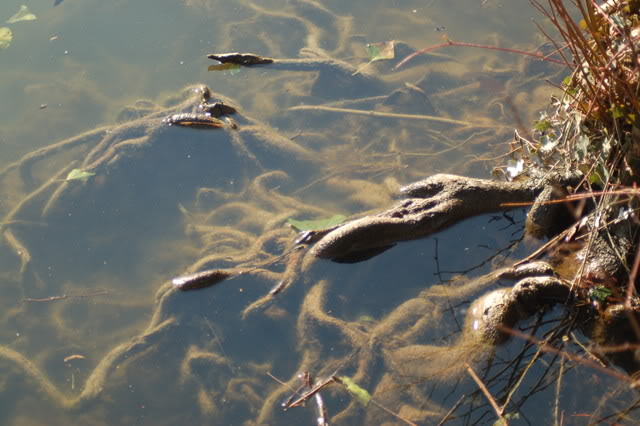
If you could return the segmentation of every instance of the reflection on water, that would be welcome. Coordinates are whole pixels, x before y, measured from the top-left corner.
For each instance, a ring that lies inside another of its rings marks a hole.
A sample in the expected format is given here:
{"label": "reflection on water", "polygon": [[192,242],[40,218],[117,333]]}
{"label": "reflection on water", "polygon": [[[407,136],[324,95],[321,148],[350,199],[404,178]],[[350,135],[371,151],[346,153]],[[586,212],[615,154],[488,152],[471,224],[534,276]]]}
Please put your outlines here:
{"label": "reflection on water", "polygon": [[[386,61],[373,62],[360,76],[347,71],[367,63],[365,43],[398,39],[395,63],[413,47],[441,43],[442,29],[451,39],[532,50],[538,48],[527,3],[411,1],[264,1],[104,2],[67,0],[55,8],[43,0],[30,6],[39,19],[15,25],[13,46],[0,53],[3,60],[0,111],[0,203],[3,239],[0,273],[3,284],[0,351],[2,423],[171,424],[188,421],[198,424],[312,424],[317,416],[315,402],[283,412],[280,406],[299,385],[298,372],[308,371],[320,381],[334,374],[351,377],[375,397],[365,409],[336,383],[322,392],[328,414],[336,424],[439,423],[453,407],[452,422],[493,423],[496,416],[466,371],[468,362],[508,408],[511,418],[545,425],[557,416],[617,410],[630,398],[613,379],[546,355],[537,363],[537,346],[515,341],[495,352],[464,338],[464,320],[470,301],[496,283],[481,284],[459,274],[479,275],[529,252],[528,242],[520,243],[522,215],[475,218],[429,239],[402,244],[367,262],[341,266],[312,260],[302,251],[289,251],[295,237],[286,220],[361,214],[391,205],[397,186],[442,171],[486,177],[496,156],[506,153],[513,128],[531,121],[550,93],[542,77],[558,79],[558,67],[492,51],[451,48],[421,57],[396,72]],[[312,72],[265,68],[207,73],[207,52],[248,51],[278,58],[298,58],[300,51],[315,64]],[[205,81],[214,99],[238,107],[237,128],[198,129],[168,125],[162,120],[171,114],[197,111],[203,100],[203,85]],[[170,289],[169,277],[208,268],[237,268],[247,272],[211,288],[186,294]],[[600,396],[571,391],[594,380],[616,405]],[[64,181],[73,168],[95,173],[85,180]],[[559,310],[546,318],[542,333],[563,320]],[[0,6],[0,15],[10,17],[19,4],[7,1]],[[354,113],[371,110],[413,117],[369,116]],[[346,62],[339,73],[328,58]],[[275,298],[268,293],[276,284],[284,289]],[[558,394],[559,408],[550,407]]]}

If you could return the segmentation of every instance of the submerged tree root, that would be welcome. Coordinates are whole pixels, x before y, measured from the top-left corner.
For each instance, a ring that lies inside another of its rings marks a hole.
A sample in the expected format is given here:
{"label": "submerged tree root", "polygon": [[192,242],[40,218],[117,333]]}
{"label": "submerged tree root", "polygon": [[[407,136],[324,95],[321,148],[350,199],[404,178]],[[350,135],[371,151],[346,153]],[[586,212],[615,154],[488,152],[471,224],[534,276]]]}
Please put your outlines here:
{"label": "submerged tree root", "polygon": [[[345,344],[358,352],[360,363],[356,375],[365,385],[371,374],[368,365],[375,356],[370,342],[383,342],[386,365],[398,376],[419,378],[457,375],[463,372],[464,362],[487,353],[510,338],[517,323],[555,304],[561,304],[574,312],[586,309],[574,306],[575,301],[584,298],[585,294],[573,287],[571,282],[558,277],[553,267],[545,262],[533,262],[498,270],[456,288],[435,286],[426,291],[424,296],[407,301],[383,319],[365,335],[360,335],[358,327],[328,314],[320,301],[326,284],[319,284],[310,291],[303,309],[317,322],[339,330],[347,338]],[[539,229],[547,229],[557,211],[546,206],[550,195],[558,192],[550,188],[576,183],[575,177],[551,177],[520,183],[503,183],[445,175],[438,175],[404,188],[400,192],[407,198],[387,211],[346,222],[323,236],[308,253],[303,270],[315,263],[318,256],[340,262],[361,260],[375,255],[398,242],[427,236],[468,217],[509,208],[506,203],[534,202],[539,195],[547,201],[537,201],[527,219]],[[635,227],[624,221],[609,219],[608,227],[599,229],[587,219],[583,235],[592,237],[591,250],[584,246],[581,256],[586,262],[585,272],[592,275],[600,271],[612,276],[628,274],[626,263],[634,252]],[[441,347],[414,343],[418,337],[429,332],[429,325],[440,318],[432,297],[452,297],[457,300],[504,280],[516,281],[514,285],[496,289],[475,300],[469,308],[463,332],[455,345]],[[605,325],[604,321],[582,323],[585,332],[609,343],[620,342],[620,335]],[[307,337],[315,334],[308,321],[298,323]],[[350,418],[349,409],[336,415],[339,419]],[[629,371],[634,371],[618,357],[613,358]],[[616,314],[610,314],[609,326],[620,322],[611,320]],[[424,366],[433,363],[438,366],[433,371]]]}
{"label": "submerged tree root", "polygon": [[178,325],[177,319],[165,312],[166,300],[171,297],[176,291],[161,289],[158,293],[161,297],[154,314],[147,328],[139,335],[124,343],[117,346],[104,356],[87,379],[79,395],[75,396],[68,395],[59,390],[33,362],[11,348],[4,346],[0,346],[0,362],[8,363],[13,373],[26,379],[32,383],[36,391],[44,395],[61,408],[69,410],[81,409],[97,399],[105,389],[108,377],[118,365],[138,354],[152,350]]}
{"label": "submerged tree root", "polygon": [[504,203],[532,202],[544,188],[544,181],[529,181],[521,183],[509,182],[498,182],[487,180],[466,178],[452,175],[440,174],[402,188],[400,192],[405,199],[389,210],[373,215],[347,222],[324,236],[311,250],[311,254],[317,257],[338,260],[360,253],[374,252],[402,241],[420,238],[430,235],[469,217],[505,209]]}
{"label": "submerged tree root", "polygon": [[[298,372],[311,371],[317,375],[346,374],[390,409],[420,424],[433,424],[448,415],[447,410],[431,399],[431,383],[460,377],[465,362],[481,361],[509,336],[508,329],[546,306],[567,301],[570,287],[547,263],[533,263],[502,269],[468,282],[459,280],[448,285],[435,285],[377,317],[373,324],[353,319],[354,312],[345,312],[346,320],[330,302],[331,281],[310,282],[309,267],[320,258],[351,262],[371,257],[399,242],[428,236],[471,216],[507,209],[502,203],[533,202],[552,185],[565,186],[571,179],[550,177],[515,183],[502,183],[440,174],[403,188],[401,202],[386,211],[352,220],[329,232],[307,251],[290,246],[294,238],[284,222],[292,216],[327,217],[336,207],[315,206],[287,195],[321,182],[334,189],[347,187],[341,180],[315,176],[312,183],[296,181],[295,171],[323,165],[337,177],[355,168],[341,161],[317,160],[325,151],[310,152],[303,137],[296,141],[254,119],[239,114],[239,126],[200,132],[197,143],[228,147],[227,157],[240,160],[248,171],[224,170],[220,179],[197,191],[194,212],[182,208],[188,236],[193,238],[197,260],[186,270],[195,272],[205,268],[228,268],[238,272],[253,268],[246,276],[272,290],[260,299],[239,302],[243,321],[237,329],[261,328],[268,319],[254,316],[276,300],[276,295],[304,277],[309,285],[295,323],[296,339],[284,362],[266,351],[256,350],[263,366],[243,365],[245,378],[227,356],[218,336],[201,339],[195,346],[176,328],[184,324],[192,305],[173,313],[177,299],[193,304],[216,294],[203,292],[192,298],[166,284],[158,291],[154,316],[145,331],[110,350],[91,372],[78,396],[64,393],[30,359],[6,346],[0,347],[0,361],[9,372],[63,409],[76,410],[94,403],[109,389],[109,377],[128,358],[177,346],[184,358],[179,363],[179,380],[184,398],[193,396],[206,419],[226,422],[224,404],[237,403],[231,410],[242,411],[247,424],[273,424],[283,401],[292,391],[285,386],[260,387],[259,381],[271,367],[291,373],[286,385],[297,388]],[[195,112],[203,100],[204,89],[199,86],[161,106],[142,104],[123,115],[124,124],[93,131],[35,152],[0,171],[0,180],[17,169],[27,193],[0,225],[13,252],[21,254],[22,271],[32,264],[28,245],[13,228],[20,220],[58,219],[66,214],[65,206],[81,200],[99,185],[82,187],[72,182],[39,182],[32,172],[33,165],[71,148],[81,151],[81,169],[98,174],[103,184],[122,184],[117,173],[146,166],[145,173],[157,167],[172,168],[176,155],[162,156],[163,148],[172,153],[181,131],[162,122],[167,115]],[[307,48],[300,50],[300,59],[274,60],[271,69],[317,73],[309,94],[327,99],[367,94],[369,98],[352,102],[376,102],[395,97],[372,97],[395,88],[386,78],[367,74],[319,49],[321,45],[340,57],[351,56],[349,27],[353,18],[336,16],[316,0],[291,0],[293,10],[269,11],[249,0],[237,3],[252,14],[246,21],[223,25],[230,45],[246,34],[250,40],[261,38],[250,25],[260,18],[305,27]],[[359,171],[363,180],[390,169],[369,159],[394,158],[397,171],[408,158],[439,155],[462,145],[434,132],[429,135],[448,147],[444,151],[417,152],[396,146],[395,137],[412,139],[411,132],[370,140],[367,132],[357,154]],[[630,249],[630,240],[603,232],[592,242],[598,253],[585,252],[587,271],[598,271],[599,252],[611,254],[613,271]],[[364,412],[354,397],[331,416],[332,423],[352,424],[366,415],[365,424],[381,424],[380,412],[371,406]],[[492,288],[470,306],[465,326],[459,328],[453,308]],[[393,178],[415,180],[422,167]],[[282,54],[276,39],[259,42]],[[235,192],[239,186],[223,186],[234,180],[243,185],[250,182],[240,194]],[[229,302],[215,299],[208,308],[218,309]],[[326,342],[326,331],[342,338],[338,341]],[[467,124],[465,120],[436,119],[451,124]],[[213,155],[206,169],[220,167]],[[593,325],[595,335],[607,325]],[[446,337],[436,334],[443,323]],[[320,29],[328,23],[333,34]],[[56,179],[62,179],[67,169],[62,169]],[[325,394],[336,398],[333,388]],[[239,359],[245,360],[248,354],[240,352]],[[158,152],[164,161],[155,162]]]}

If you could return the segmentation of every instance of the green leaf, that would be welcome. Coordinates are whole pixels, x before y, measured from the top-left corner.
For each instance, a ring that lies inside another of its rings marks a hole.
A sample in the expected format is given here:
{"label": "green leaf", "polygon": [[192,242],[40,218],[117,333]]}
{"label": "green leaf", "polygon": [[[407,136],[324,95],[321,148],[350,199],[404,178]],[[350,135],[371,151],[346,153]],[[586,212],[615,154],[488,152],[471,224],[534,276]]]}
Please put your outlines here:
{"label": "green leaf", "polygon": [[85,182],[89,179],[88,178],[95,175],[95,173],[87,172],[80,169],[74,169],[70,171],[65,180],[67,181],[78,180]]}
{"label": "green leaf", "polygon": [[366,64],[361,67],[356,71],[352,74],[354,75],[358,74],[374,62],[380,60],[384,60],[393,59],[395,56],[395,40],[391,40],[391,41],[375,43],[370,43],[366,45],[366,49],[369,60]]}
{"label": "green leaf", "polygon": [[590,185],[603,185],[604,183],[602,177],[596,172],[598,171],[595,171],[590,174],[589,175],[587,179]]}
{"label": "green leaf", "polygon": [[581,172],[583,176],[586,176],[591,171],[591,167],[589,164],[583,163],[581,164],[579,164],[577,168]]}
{"label": "green leaf", "polygon": [[540,132],[543,132],[547,130],[552,128],[552,123],[548,120],[544,120],[540,121],[535,121],[535,124],[534,129]]}
{"label": "green leaf", "polygon": [[508,421],[514,419],[518,419],[520,418],[519,413],[514,413],[512,414],[506,414],[501,418],[497,420],[493,423],[493,426],[499,426],[508,425]]}
{"label": "green leaf", "polygon": [[237,74],[240,70],[241,69],[241,65],[233,63],[226,63],[222,64],[211,65],[208,67],[208,71],[229,71],[233,75]]}
{"label": "green leaf", "polygon": [[616,106],[612,107],[612,115],[614,119],[617,119],[625,117],[625,109],[624,105],[619,105],[621,106]]}
{"label": "green leaf", "polygon": [[358,321],[368,323],[375,323],[375,318],[370,315],[366,314],[361,314],[363,315],[358,316]]}
{"label": "green leaf", "polygon": [[290,218],[288,221],[289,225],[297,232],[310,231],[319,231],[327,229],[334,227],[338,225],[346,220],[346,216],[340,215],[335,215],[331,217],[323,219],[301,221]]}
{"label": "green leaf", "polygon": [[635,113],[629,113],[627,116],[627,118],[626,123],[629,124],[634,125],[632,124],[636,123],[637,118]]}
{"label": "green leaf", "polygon": [[30,11],[26,5],[21,5],[19,11],[13,16],[5,22],[10,24],[22,21],[35,20],[37,19],[36,15],[35,15]]}
{"label": "green leaf", "polygon": [[358,401],[364,406],[368,404],[371,399],[371,397],[368,391],[364,389],[359,386],[350,378],[346,376],[341,376],[340,378],[342,382],[350,393],[355,396]]}
{"label": "green leaf", "polygon": [[0,27],[0,49],[5,49],[9,47],[11,43],[13,36],[12,37],[12,32],[9,28],[5,27]]}
{"label": "green leaf", "polygon": [[386,60],[395,58],[395,40],[391,40],[391,41],[375,43],[370,43],[366,45],[367,52],[370,62],[381,60]]}
{"label": "green leaf", "polygon": [[607,298],[608,297],[612,295],[612,291],[608,288],[602,285],[596,285],[596,286],[590,289],[589,294],[590,298],[593,300],[601,302],[605,302]]}

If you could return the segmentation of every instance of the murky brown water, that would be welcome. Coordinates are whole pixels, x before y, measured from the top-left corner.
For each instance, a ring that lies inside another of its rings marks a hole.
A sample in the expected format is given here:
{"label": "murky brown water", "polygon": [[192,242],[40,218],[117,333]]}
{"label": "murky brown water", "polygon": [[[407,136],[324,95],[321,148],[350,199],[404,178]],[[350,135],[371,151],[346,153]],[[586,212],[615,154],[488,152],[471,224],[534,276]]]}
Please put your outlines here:
{"label": "murky brown water", "polygon": [[[4,291],[0,303],[0,420],[2,424],[315,424],[315,403],[283,412],[280,405],[292,392],[269,375],[297,388],[297,374],[306,369],[320,380],[333,374],[352,377],[375,398],[365,409],[337,384],[322,393],[334,424],[400,424],[400,418],[436,425],[453,406],[452,424],[493,424],[496,416],[465,370],[465,361],[474,366],[498,397],[504,398],[537,349],[522,351],[522,342],[512,342],[492,356],[459,338],[469,300],[484,289],[460,291],[445,281],[472,267],[471,277],[531,250],[528,242],[511,247],[522,231],[507,219],[483,217],[467,221],[432,238],[401,245],[367,262],[345,265],[320,262],[300,275],[296,262],[267,264],[290,248],[296,234],[287,227],[287,218],[306,219],[361,214],[390,206],[397,186],[443,171],[487,178],[499,155],[506,154],[514,127],[525,132],[551,93],[543,78],[558,80],[561,68],[502,52],[453,46],[416,59],[397,71],[379,60],[362,71],[372,75],[364,84],[327,72],[274,70],[267,67],[211,72],[206,53],[244,51],[280,58],[297,58],[301,51],[337,58],[358,68],[367,63],[365,44],[398,39],[396,54],[450,40],[535,51],[542,42],[529,18],[535,14],[527,2],[467,1],[237,1],[189,0],[178,2],[66,0],[57,7],[45,0],[28,4],[38,20],[11,24],[14,44],[0,52],[0,211],[3,215],[0,273]],[[546,356],[532,366],[512,397],[508,412],[515,423],[550,424],[562,414],[565,423],[578,423],[600,403],[612,410],[630,398],[613,379]],[[197,102],[201,83],[239,108],[238,129],[199,130],[161,124],[159,119]],[[251,272],[197,293],[167,291],[168,280],[189,270],[259,266]],[[258,303],[276,283],[294,278],[293,286],[266,303]],[[63,181],[74,167],[92,173],[85,181]],[[20,3],[3,2],[0,16],[11,17]],[[575,388],[587,384],[603,391],[576,395]],[[407,116],[365,116],[356,112],[376,111]]]}

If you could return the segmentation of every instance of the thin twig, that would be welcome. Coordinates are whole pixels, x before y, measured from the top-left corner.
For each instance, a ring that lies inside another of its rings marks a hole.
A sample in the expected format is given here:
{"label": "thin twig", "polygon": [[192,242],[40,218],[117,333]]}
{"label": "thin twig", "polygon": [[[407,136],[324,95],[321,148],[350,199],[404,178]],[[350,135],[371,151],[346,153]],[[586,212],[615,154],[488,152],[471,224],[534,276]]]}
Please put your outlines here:
{"label": "thin twig", "polygon": [[301,405],[320,391],[327,386],[335,382],[334,377],[332,376],[320,382],[315,385],[308,391],[301,395],[301,397],[292,402],[290,402],[283,407],[285,411],[291,408],[293,408]]}
{"label": "thin twig", "polygon": [[631,386],[635,386],[636,381],[624,374],[610,368],[605,368],[591,360],[568,352],[563,350],[560,350],[539,340],[532,336],[522,333],[517,330],[501,327],[500,330],[502,331],[529,341],[539,345],[544,352],[558,354],[564,358],[590,367],[605,374],[629,383]]}
{"label": "thin twig", "polygon": [[464,394],[460,397],[460,398],[436,426],[441,426],[448,421],[449,418],[464,401],[468,395]]}
{"label": "thin twig", "polygon": [[68,295],[64,294],[59,296],[53,296],[46,298],[29,298],[22,300],[25,302],[47,302],[52,301],[63,300],[69,298],[85,298],[102,295],[110,293],[107,290],[94,293],[82,295]]}
{"label": "thin twig", "polygon": [[303,111],[307,110],[333,112],[369,116],[391,118],[408,119],[429,121],[471,127],[494,127],[496,126],[491,126],[476,124],[465,121],[458,120],[434,116],[413,114],[396,113],[376,111],[351,109],[334,107],[319,105],[300,105],[288,108],[291,111]]}
{"label": "thin twig", "polygon": [[560,362],[560,369],[556,383],[554,409],[554,426],[562,426],[559,420],[560,404],[559,399],[560,401],[560,395],[562,378],[564,374],[564,368],[565,360]]}
{"label": "thin twig", "polygon": [[504,407],[499,407],[493,396],[491,394],[482,381],[468,363],[464,363],[469,374],[477,384],[482,392],[485,396],[494,410],[497,416],[503,421],[505,426],[509,426],[507,420],[503,415]]}
{"label": "thin twig", "polygon": [[447,42],[438,45],[425,48],[418,51],[406,57],[393,68],[396,70],[414,58],[430,51],[446,47],[468,47],[508,52],[533,57],[538,59],[563,65],[567,64],[559,60],[548,58],[547,56],[537,53],[531,53],[515,49],[475,44],[473,43],[455,42],[447,39]]}

